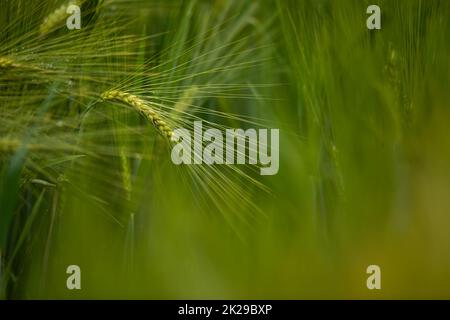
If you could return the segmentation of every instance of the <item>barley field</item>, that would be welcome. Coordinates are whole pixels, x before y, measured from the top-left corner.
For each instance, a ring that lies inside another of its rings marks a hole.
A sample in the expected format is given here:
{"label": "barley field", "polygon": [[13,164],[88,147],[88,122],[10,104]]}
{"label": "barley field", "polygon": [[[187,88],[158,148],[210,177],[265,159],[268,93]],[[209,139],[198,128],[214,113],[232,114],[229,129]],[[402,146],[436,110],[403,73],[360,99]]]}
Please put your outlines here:
{"label": "barley field", "polygon": [[[450,299],[450,0],[225,0],[0,0],[0,299]],[[279,130],[279,149],[270,144],[271,154],[279,157],[275,174],[261,175],[263,164],[251,162],[251,153],[269,146],[245,144],[243,163],[196,164],[199,149],[194,148],[192,165],[174,163],[172,156],[180,127],[195,137],[195,122],[219,134],[230,128]],[[367,29],[368,7],[376,3],[381,9],[381,29]],[[81,270],[81,289],[68,290],[69,265]],[[368,288],[368,267],[376,265],[381,273],[381,288]],[[80,8],[81,28],[68,29],[71,6]]]}

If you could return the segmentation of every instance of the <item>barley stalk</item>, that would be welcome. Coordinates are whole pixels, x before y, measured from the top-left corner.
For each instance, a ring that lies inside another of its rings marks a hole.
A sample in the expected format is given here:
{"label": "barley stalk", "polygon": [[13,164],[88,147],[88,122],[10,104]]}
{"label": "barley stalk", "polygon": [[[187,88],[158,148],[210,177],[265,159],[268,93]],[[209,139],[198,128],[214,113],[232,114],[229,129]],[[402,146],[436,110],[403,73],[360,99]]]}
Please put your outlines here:
{"label": "barley stalk", "polygon": [[38,67],[32,65],[24,64],[15,61],[14,59],[6,57],[0,57],[0,71],[3,70],[12,69],[16,69],[24,71],[28,70],[32,70],[37,72],[41,72],[43,70]]}
{"label": "barley stalk", "polygon": [[18,149],[22,147],[26,148],[29,151],[37,152],[40,151],[44,152],[51,151],[73,151],[77,149],[77,148],[70,145],[58,145],[47,143],[48,144],[26,143],[24,144],[21,140],[17,139],[4,138],[0,138],[0,156],[3,154],[7,154],[17,152]]}
{"label": "barley stalk", "polygon": [[115,90],[105,91],[101,96],[102,100],[107,101],[118,101],[126,104],[132,107],[136,111],[144,117],[152,122],[156,129],[164,136],[173,142],[173,131],[155,110],[147,103],[138,97],[134,95],[130,94],[126,92]]}

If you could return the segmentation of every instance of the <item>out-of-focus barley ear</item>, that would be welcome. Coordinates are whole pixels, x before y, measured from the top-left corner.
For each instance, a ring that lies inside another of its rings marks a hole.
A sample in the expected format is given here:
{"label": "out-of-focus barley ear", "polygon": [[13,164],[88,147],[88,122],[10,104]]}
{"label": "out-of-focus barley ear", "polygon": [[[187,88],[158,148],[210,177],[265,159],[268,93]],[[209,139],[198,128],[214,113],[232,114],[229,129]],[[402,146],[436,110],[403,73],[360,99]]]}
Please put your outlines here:
{"label": "out-of-focus barley ear", "polygon": [[64,25],[65,20],[68,16],[67,12],[67,8],[71,5],[78,5],[80,1],[74,0],[69,0],[68,2],[62,5],[47,16],[44,19],[44,20],[40,26],[39,30],[41,35],[45,35],[58,28]]}
{"label": "out-of-focus barley ear", "polygon": [[41,143],[25,143],[19,139],[11,138],[5,137],[7,138],[0,138],[0,156],[5,155],[9,155],[14,153],[21,148],[25,148],[27,150],[31,152],[40,152],[44,153],[52,151],[64,151],[62,152],[76,151],[81,152],[81,149],[79,147],[68,144],[63,144]]}
{"label": "out-of-focus barley ear", "polygon": [[124,189],[126,193],[126,199],[129,200],[131,199],[131,190],[132,186],[131,179],[131,174],[128,159],[123,147],[120,150],[120,159],[122,172],[122,176]]}
{"label": "out-of-focus barley ear", "polygon": [[184,91],[181,97],[175,104],[173,108],[173,111],[174,115],[179,117],[182,113],[186,112],[186,111],[193,103],[199,90],[199,88],[197,85],[193,85],[185,90]]}
{"label": "out-of-focus barley ear", "polygon": [[173,131],[169,126],[162,118],[154,108],[148,103],[137,96],[123,91],[115,90],[111,90],[104,92],[101,96],[102,101],[118,101],[130,106],[137,112],[142,116],[151,121],[160,134],[161,134],[167,138],[171,141],[174,141],[174,135]]}

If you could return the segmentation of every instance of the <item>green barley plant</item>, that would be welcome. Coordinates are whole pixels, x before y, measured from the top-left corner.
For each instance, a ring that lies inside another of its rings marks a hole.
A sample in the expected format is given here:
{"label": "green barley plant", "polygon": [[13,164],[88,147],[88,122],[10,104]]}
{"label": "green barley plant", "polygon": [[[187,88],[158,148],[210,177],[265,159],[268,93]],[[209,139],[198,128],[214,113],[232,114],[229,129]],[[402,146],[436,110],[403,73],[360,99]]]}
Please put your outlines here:
{"label": "green barley plant", "polygon": [[[192,36],[198,26],[189,26],[190,15],[183,18],[184,29],[171,35],[127,34],[126,28],[117,27],[122,17],[112,17],[110,2],[92,7],[98,18],[86,32],[65,30],[61,25],[67,15],[64,11],[71,2],[66,2],[56,9],[43,9],[50,13],[43,18],[36,16],[36,10],[25,13],[6,25],[7,30],[25,20],[29,23],[27,32],[17,37],[8,36],[3,39],[1,67],[2,106],[2,155],[4,171],[4,181],[8,181],[9,167],[14,168],[14,177],[17,181],[17,197],[7,206],[8,189],[6,183],[2,189],[2,207],[9,210],[2,214],[2,296],[16,296],[22,289],[18,274],[40,272],[42,277],[33,294],[43,294],[48,288],[46,283],[51,269],[50,258],[57,242],[55,228],[71,215],[72,210],[76,208],[71,202],[86,199],[86,207],[82,212],[99,211],[120,230],[126,225],[133,229],[135,212],[152,191],[148,187],[149,183],[158,184],[156,178],[141,174],[146,170],[142,161],[161,162],[163,155],[158,145],[149,150],[154,136],[145,134],[145,129],[122,108],[105,110],[106,104],[127,105],[149,122],[170,142],[175,125],[192,126],[192,119],[203,119],[214,127],[225,127],[227,123],[253,123],[251,116],[242,117],[219,108],[228,99],[252,100],[253,96],[249,89],[249,83],[240,82],[240,71],[259,67],[267,58],[257,58],[254,53],[260,48],[248,47],[250,36],[241,36],[241,32],[250,26],[247,19],[231,16],[237,23],[230,33],[225,27],[230,23],[226,15],[221,15],[219,24],[209,28],[208,24],[202,25],[201,36]],[[243,205],[247,206],[253,217],[258,208],[251,199],[249,184],[265,190],[264,185],[244,170],[235,167],[225,168],[226,172],[216,168],[189,168],[176,173],[186,187],[195,186],[188,194],[196,195],[206,210],[219,210],[230,226],[239,234],[235,219],[246,221]],[[164,36],[172,43],[155,56],[154,50],[149,44]],[[41,263],[35,268],[26,266],[27,256],[25,252],[39,256]],[[192,13],[212,4],[187,2],[185,9]],[[238,5],[250,18],[255,12],[255,5]],[[85,180],[94,171],[98,173],[90,183],[94,192],[87,193]],[[219,46],[214,42],[219,35],[227,36],[227,40]],[[11,10],[22,7],[20,3],[4,5]],[[127,243],[126,256],[137,249]],[[17,118],[16,108],[26,111],[21,117]],[[243,209],[241,215],[234,209],[238,206]],[[20,155],[19,163],[11,162]],[[165,156],[168,160],[170,155],[166,150]]]}

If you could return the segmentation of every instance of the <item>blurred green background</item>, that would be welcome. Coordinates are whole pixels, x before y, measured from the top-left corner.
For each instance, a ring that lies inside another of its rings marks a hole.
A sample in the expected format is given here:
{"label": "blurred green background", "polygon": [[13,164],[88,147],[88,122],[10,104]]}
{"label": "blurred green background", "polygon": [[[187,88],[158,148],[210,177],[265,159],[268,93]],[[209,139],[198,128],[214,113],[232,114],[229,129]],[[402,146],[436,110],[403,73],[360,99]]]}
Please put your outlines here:
{"label": "blurred green background", "polygon": [[[442,0],[289,0],[268,1],[216,0],[206,1],[110,0],[81,2],[84,25],[78,32],[57,27],[48,34],[38,34],[43,21],[66,1],[1,0],[0,9],[0,111],[0,209],[1,297],[7,299],[109,299],[225,299],[450,298],[450,50],[450,1]],[[264,127],[280,129],[280,169],[278,175],[261,177],[253,166],[175,166],[170,159],[170,146],[150,123],[122,104],[99,101],[100,94],[113,87],[151,100],[172,127],[191,126],[194,119],[208,121],[212,127]],[[82,290],[66,289],[66,267],[73,264],[81,266]],[[366,8],[373,3],[381,6],[382,30],[368,30]],[[382,290],[368,290],[366,268],[373,264],[381,266]],[[8,67],[2,57],[16,62]]]}

